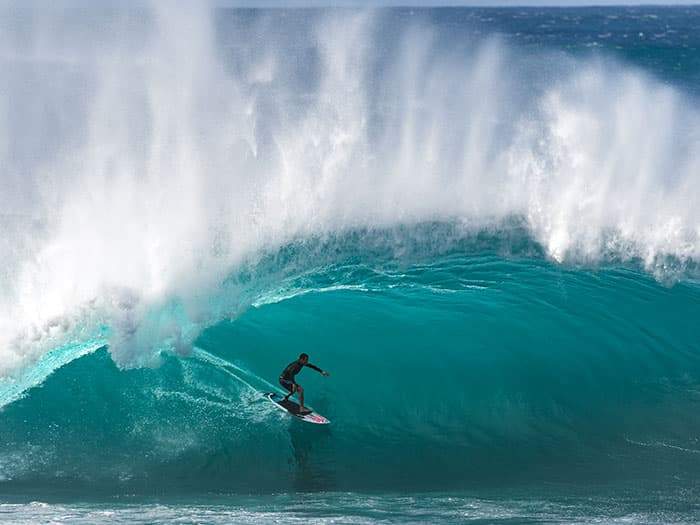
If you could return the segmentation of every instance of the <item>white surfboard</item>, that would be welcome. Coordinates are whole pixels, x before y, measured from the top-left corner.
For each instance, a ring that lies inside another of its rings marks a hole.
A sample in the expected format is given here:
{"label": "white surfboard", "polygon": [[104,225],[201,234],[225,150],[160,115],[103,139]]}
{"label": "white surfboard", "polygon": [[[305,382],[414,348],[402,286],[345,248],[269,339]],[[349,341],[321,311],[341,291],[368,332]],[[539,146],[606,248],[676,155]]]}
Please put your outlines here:
{"label": "white surfboard", "polygon": [[331,422],[323,416],[312,411],[307,413],[300,413],[300,406],[295,402],[288,399],[286,400],[280,395],[274,392],[264,394],[264,396],[276,405],[279,409],[284,411],[299,419],[309,423],[324,425]]}

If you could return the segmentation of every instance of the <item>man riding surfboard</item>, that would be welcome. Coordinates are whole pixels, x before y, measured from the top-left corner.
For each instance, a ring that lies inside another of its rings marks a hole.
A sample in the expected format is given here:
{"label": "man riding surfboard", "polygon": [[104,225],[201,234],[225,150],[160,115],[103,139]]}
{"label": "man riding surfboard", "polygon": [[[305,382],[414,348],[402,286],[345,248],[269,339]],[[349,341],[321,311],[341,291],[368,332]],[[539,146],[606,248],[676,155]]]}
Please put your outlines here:
{"label": "man riding surfboard", "polygon": [[304,407],[304,391],[301,385],[297,384],[294,377],[301,371],[303,367],[308,367],[317,371],[327,377],[329,373],[314,365],[308,362],[309,358],[308,354],[302,352],[298,359],[288,365],[283,371],[279,378],[280,385],[289,392],[284,398],[285,401],[296,392],[299,396],[301,414],[310,411]]}

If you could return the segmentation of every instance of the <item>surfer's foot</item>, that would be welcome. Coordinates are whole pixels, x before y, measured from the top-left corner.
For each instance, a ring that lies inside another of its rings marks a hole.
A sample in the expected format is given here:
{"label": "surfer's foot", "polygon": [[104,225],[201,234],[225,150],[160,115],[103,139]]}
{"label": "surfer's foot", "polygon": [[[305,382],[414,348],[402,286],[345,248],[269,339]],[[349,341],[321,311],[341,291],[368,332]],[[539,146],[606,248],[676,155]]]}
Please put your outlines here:
{"label": "surfer's foot", "polygon": [[300,413],[306,414],[311,413],[311,410],[303,406],[300,406],[300,410],[299,408]]}

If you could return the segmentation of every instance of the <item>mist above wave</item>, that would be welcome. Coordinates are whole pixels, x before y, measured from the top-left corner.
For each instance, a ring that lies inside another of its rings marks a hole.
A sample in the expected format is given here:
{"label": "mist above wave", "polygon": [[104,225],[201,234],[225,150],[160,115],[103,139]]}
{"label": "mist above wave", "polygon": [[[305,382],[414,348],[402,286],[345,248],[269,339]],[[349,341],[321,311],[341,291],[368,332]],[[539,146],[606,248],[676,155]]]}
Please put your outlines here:
{"label": "mist above wave", "polygon": [[240,290],[220,285],[241,262],[294,240],[364,229],[379,230],[420,223],[460,221],[472,231],[518,217],[549,257],[561,262],[594,263],[605,258],[640,259],[650,271],[663,273],[669,257],[681,265],[700,258],[698,188],[700,118],[693,100],[639,71],[604,59],[576,60],[552,54],[525,55],[492,39],[449,41],[429,21],[407,21],[371,11],[276,12],[179,10],[156,7],[146,11],[7,11],[1,15],[0,60],[3,76],[0,98],[0,160],[1,255],[7,266],[0,278],[0,374],[18,368],[64,339],[90,337],[109,326],[113,356],[122,364],[146,363],[162,345],[185,353],[199,329],[244,305],[246,297],[230,298]]}

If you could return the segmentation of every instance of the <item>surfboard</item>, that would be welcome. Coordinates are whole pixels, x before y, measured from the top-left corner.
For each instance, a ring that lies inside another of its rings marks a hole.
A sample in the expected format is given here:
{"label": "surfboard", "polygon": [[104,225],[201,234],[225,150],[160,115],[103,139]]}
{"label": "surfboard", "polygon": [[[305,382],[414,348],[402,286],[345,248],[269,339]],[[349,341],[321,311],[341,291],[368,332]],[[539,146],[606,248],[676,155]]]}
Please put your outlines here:
{"label": "surfboard", "polygon": [[280,409],[299,419],[309,423],[323,425],[328,424],[331,422],[323,416],[314,412],[305,413],[301,413],[299,405],[295,402],[291,400],[284,400],[283,396],[280,395],[275,392],[265,393],[265,397],[271,401],[276,406]]}

